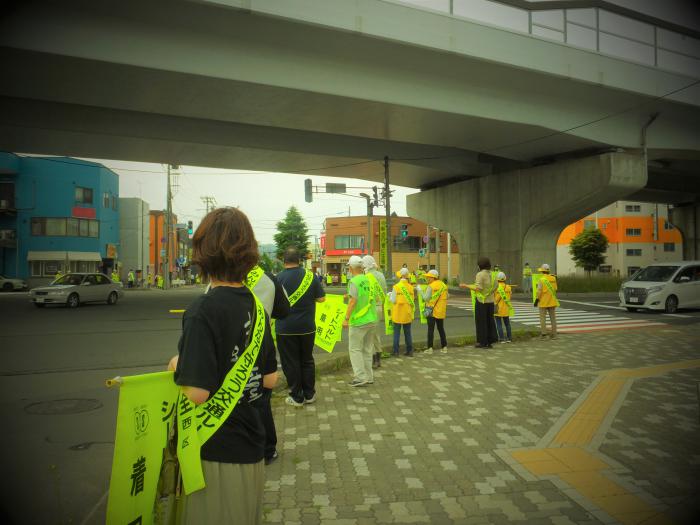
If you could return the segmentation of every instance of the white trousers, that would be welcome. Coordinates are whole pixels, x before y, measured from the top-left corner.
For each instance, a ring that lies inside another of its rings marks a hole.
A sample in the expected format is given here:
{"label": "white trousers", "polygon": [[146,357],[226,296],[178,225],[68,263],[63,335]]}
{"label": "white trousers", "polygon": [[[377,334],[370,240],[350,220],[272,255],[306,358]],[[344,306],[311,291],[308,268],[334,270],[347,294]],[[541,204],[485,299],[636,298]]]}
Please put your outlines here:
{"label": "white trousers", "polygon": [[371,323],[361,326],[349,326],[349,354],[355,380],[366,382],[373,381],[372,356],[374,351],[374,335],[376,331],[376,324]]}

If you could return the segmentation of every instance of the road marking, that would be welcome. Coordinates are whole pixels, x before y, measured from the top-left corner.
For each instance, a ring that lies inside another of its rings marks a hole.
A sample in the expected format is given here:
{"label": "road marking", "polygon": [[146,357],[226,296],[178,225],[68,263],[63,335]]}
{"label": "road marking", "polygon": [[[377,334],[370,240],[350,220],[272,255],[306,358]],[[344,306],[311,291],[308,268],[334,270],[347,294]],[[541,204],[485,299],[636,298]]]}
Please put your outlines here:
{"label": "road marking", "polygon": [[694,316],[679,314],[669,314],[663,313],[662,316],[672,317],[681,318],[694,318]]}
{"label": "road marking", "polygon": [[169,310],[169,313],[183,313],[187,310],[183,309],[173,309]]}
{"label": "road marking", "polygon": [[[652,320],[643,319],[585,310],[579,310],[571,308],[558,308],[556,313],[557,321],[557,331],[561,333],[577,333],[592,332],[604,330],[620,330],[634,328],[640,328],[666,326],[665,323],[661,322],[656,319]],[[528,303],[520,301],[513,301],[514,315],[510,318],[513,322],[535,327],[540,327],[540,311]],[[458,301],[447,304],[468,311],[472,311],[471,302]],[[592,303],[582,303],[575,301],[568,301],[580,304],[599,306]],[[615,307],[614,309],[625,309]],[[605,308],[613,308],[608,306]]]}
{"label": "road marking", "polygon": [[656,376],[677,370],[700,367],[700,359],[632,369],[615,369],[606,371],[599,376],[559,419],[536,447],[523,449],[499,450],[494,451],[527,481],[550,480],[562,491],[585,508],[595,506],[606,515],[598,518],[611,518],[627,525],[646,523],[671,524],[671,520],[659,509],[647,501],[655,501],[651,496],[620,480],[614,480],[616,474],[627,469],[598,450],[617,413],[629,391],[632,383],[636,379]]}
{"label": "road marking", "polygon": [[593,303],[577,301],[570,300],[560,299],[560,302],[564,302],[578,304],[582,305],[598,307],[603,308],[621,310],[626,310],[626,307],[616,306],[611,306],[603,304],[597,303]]}

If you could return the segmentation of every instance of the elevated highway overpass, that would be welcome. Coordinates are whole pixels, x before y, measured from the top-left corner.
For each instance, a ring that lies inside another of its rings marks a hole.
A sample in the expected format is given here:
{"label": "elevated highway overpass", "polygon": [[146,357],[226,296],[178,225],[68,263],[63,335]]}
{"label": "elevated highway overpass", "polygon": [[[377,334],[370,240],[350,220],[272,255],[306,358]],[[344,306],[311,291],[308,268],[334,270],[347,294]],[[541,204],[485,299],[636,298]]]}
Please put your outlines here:
{"label": "elevated highway overpass", "polygon": [[[408,200],[409,214],[454,233],[467,269],[480,251],[515,269],[525,259],[554,261],[556,237],[564,225],[614,200],[625,198],[682,204],[674,218],[683,229],[689,256],[697,256],[697,197],[700,192],[700,42],[693,30],[642,22],[654,28],[653,63],[612,56],[602,51],[470,20],[453,12],[442,13],[382,0],[313,0],[280,2],[275,0],[125,1],[118,5],[72,0],[61,2],[18,2],[0,22],[0,55],[6,80],[0,84],[0,150],[93,157],[383,180],[383,156],[391,158],[391,183],[424,189]],[[685,46],[678,53],[667,33],[681,36]],[[654,113],[659,115],[646,131],[646,159],[641,131]],[[495,213],[507,205],[509,220]],[[598,20],[595,35],[607,34]]]}

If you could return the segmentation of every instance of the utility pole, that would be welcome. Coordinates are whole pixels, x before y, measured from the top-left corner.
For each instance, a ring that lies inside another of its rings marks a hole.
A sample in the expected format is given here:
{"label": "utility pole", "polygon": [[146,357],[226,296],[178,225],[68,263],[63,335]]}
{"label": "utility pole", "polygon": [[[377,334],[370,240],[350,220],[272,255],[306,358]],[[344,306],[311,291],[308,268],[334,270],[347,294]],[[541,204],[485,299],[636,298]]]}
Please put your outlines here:
{"label": "utility pole", "polygon": [[430,226],[428,223],[426,226],[426,243],[427,265],[427,269],[430,270]]}
{"label": "utility pole", "polygon": [[166,213],[164,231],[166,241],[165,252],[165,256],[163,262],[163,269],[164,289],[170,289],[170,260],[171,242],[172,202],[171,173],[171,169],[178,169],[177,165],[167,164],[167,196]]}
{"label": "utility pole", "polygon": [[389,180],[389,156],[384,156],[384,180],[385,184],[384,186],[386,218],[387,236],[386,244],[387,256],[387,268],[384,269],[387,278],[391,276],[393,272],[392,257],[392,233],[391,220],[390,197],[391,196]]}
{"label": "utility pole", "polygon": [[438,227],[436,230],[436,242],[435,240],[436,248],[436,268],[435,268],[437,271],[439,275],[440,273],[440,255],[441,257],[440,248],[440,230]]}
{"label": "utility pole", "polygon": [[206,214],[207,214],[212,210],[216,208],[216,199],[212,196],[201,196],[200,198],[203,203],[205,204],[206,210]]}
{"label": "utility pole", "polygon": [[372,203],[371,198],[368,194],[364,193],[360,193],[360,196],[365,198],[367,202],[367,237],[365,243],[365,255],[371,255],[370,247],[371,243],[371,239],[372,223],[371,224],[372,216]]}
{"label": "utility pole", "polygon": [[447,278],[448,286],[451,282],[451,272],[452,268],[451,263],[451,233],[447,232]]}

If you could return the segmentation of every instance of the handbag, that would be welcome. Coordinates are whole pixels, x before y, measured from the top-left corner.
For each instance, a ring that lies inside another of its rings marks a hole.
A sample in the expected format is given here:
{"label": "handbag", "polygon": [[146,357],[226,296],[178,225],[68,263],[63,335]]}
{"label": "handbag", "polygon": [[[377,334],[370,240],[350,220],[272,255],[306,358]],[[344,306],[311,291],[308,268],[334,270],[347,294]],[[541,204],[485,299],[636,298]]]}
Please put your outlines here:
{"label": "handbag", "polygon": [[433,314],[434,306],[425,306],[423,311],[424,315],[424,317],[432,317]]}

